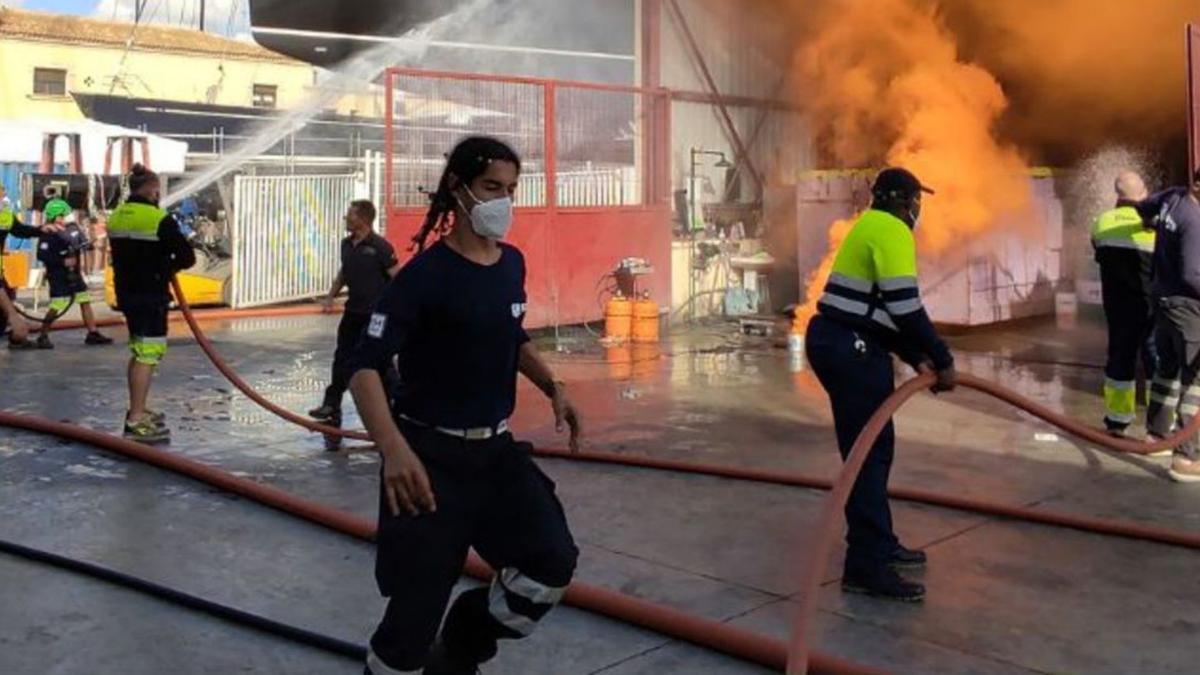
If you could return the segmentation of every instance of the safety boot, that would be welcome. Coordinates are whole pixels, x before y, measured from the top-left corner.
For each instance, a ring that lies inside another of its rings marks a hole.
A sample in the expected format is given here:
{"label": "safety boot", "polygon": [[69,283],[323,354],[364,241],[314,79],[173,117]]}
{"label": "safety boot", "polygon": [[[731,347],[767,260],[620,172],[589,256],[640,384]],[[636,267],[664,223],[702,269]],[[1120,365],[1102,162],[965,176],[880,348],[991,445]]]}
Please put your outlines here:
{"label": "safety boot", "polygon": [[915,549],[909,549],[901,545],[900,544],[892,554],[888,565],[893,569],[899,570],[904,569],[919,569],[924,567],[927,561],[927,557],[924,551]]}
{"label": "safety boot", "polygon": [[847,575],[842,578],[842,591],[849,593],[861,594],[884,599],[910,603],[922,602],[925,595],[925,588],[922,584],[906,580],[889,567],[882,571],[867,575]]}
{"label": "safety boot", "polygon": [[324,403],[320,406],[308,411],[309,417],[322,422],[327,422],[340,415],[340,410],[334,406]]}
{"label": "safety boot", "polygon": [[85,345],[98,346],[113,344],[113,339],[102,334],[96,331],[93,331],[88,333],[85,339]]}

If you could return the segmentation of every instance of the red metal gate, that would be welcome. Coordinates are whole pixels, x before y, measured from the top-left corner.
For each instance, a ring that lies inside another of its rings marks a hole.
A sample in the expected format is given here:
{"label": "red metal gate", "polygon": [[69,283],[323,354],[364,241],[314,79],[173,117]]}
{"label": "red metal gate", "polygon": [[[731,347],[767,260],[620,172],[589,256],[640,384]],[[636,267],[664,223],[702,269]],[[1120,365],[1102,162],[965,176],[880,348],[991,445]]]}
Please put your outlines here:
{"label": "red metal gate", "polygon": [[386,75],[385,195],[389,240],[404,251],[422,222],[428,202],[426,193],[436,189],[446,154],[457,140],[471,134],[493,135],[510,143],[522,157],[523,173],[517,195],[517,218],[510,240],[524,251],[528,264],[529,323],[531,327],[576,323],[600,317],[597,283],[625,257],[646,258],[655,269],[643,285],[664,306],[669,304],[671,227],[669,137],[670,103],[669,92],[617,85],[393,68]]}

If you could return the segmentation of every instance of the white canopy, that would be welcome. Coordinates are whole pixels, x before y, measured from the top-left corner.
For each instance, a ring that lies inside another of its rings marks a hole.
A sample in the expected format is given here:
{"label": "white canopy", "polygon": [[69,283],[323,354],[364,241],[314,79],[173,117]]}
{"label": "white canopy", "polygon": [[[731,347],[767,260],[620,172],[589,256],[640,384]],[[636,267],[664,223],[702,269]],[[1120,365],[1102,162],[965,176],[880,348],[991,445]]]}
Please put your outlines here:
{"label": "white canopy", "polygon": [[[101,123],[93,120],[46,120],[30,119],[0,119],[0,162],[38,163],[41,159],[44,133],[79,133],[81,138],[83,173],[103,173],[107,138],[114,136],[135,136],[149,138],[151,168],[160,173],[183,173],[187,143],[118,126]],[[60,137],[56,142],[55,163],[67,163],[69,156],[67,140]],[[116,172],[121,165],[121,151],[118,143],[113,149],[112,166]],[[140,150],[135,143],[133,155],[135,161],[142,161]]]}

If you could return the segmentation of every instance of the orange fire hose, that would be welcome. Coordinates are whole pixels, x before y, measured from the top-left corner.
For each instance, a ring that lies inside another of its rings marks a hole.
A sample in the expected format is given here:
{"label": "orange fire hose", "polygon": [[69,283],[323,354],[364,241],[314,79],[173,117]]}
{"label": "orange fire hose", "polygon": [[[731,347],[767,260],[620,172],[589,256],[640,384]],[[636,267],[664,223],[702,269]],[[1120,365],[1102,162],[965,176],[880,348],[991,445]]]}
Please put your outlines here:
{"label": "orange fire hose", "polygon": [[[376,526],[367,519],[314,502],[276,488],[233,475],[220,469],[125,439],[75,425],[0,410],[0,426],[23,429],[89,444],[168,470],[365,541],[374,541]],[[563,601],[568,604],[774,669],[783,670],[787,660],[787,648],[784,642],[668,607],[613,591],[576,582],[571,584]],[[815,652],[811,659],[811,672],[844,675],[877,675],[883,671]],[[491,571],[483,561],[472,554],[465,567],[466,574],[479,579],[490,579]]]}
{"label": "orange fire hose", "polygon": [[[536,448],[538,456],[631,466],[829,490],[817,531],[817,546],[812,549],[804,568],[804,584],[788,657],[788,673],[807,672],[811,656],[805,639],[815,613],[815,598],[836,533],[840,531],[840,515],[868,451],[892,415],[915,394],[932,384],[934,376],[926,375],[910,379],[885,401],[861,432],[835,481],[806,475],[596,452],[574,452]],[[1165,529],[1126,521],[1100,519],[1002,504],[909,488],[892,488],[888,494],[899,499],[1036,523],[1195,549],[1200,549],[1200,533]],[[996,384],[968,374],[959,375],[959,384],[1002,400],[1076,436],[1113,451],[1143,455],[1178,446],[1185,439],[1200,431],[1200,416],[1169,438],[1149,443],[1114,438],[1103,431],[1079,423]],[[313,431],[362,440],[370,440],[368,434],[321,425],[270,402],[246,383],[226,364],[204,334],[173,279],[183,315],[209,359],[240,391],[273,413]],[[812,667],[820,667],[813,653]]]}
{"label": "orange fire hose", "polygon": [[[323,313],[322,309],[309,305],[298,305],[285,307],[259,308],[247,310],[221,309],[211,309],[194,311],[189,308],[189,312],[201,320],[223,320],[314,315]],[[77,330],[85,327],[85,322],[78,320],[56,321],[50,330],[54,331]],[[113,327],[122,326],[126,323],[121,316],[95,320],[98,327]],[[172,312],[168,314],[169,321],[175,322],[184,320],[183,316]]]}
{"label": "orange fire hose", "polygon": [[[799,605],[791,637],[787,675],[797,675],[807,672],[810,650],[808,639],[816,612],[816,598],[836,536],[841,530],[841,513],[872,446],[891,418],[911,397],[935,383],[935,375],[928,373],[910,379],[894,392],[871,417],[855,441],[823,507],[815,532],[815,540],[806,541],[808,554],[804,563]],[[1176,447],[1184,440],[1200,431],[1200,416],[1195,417],[1188,425],[1169,438],[1151,444],[1113,438],[1105,433],[1081,424],[986,380],[967,374],[959,374],[958,385],[985,393],[1018,407],[1068,432],[1114,451],[1136,454],[1145,454]],[[1170,542],[1195,548],[1198,536],[1180,532],[1165,532],[1175,539]],[[1151,529],[1144,526],[1128,523],[1121,526],[1126,537]],[[1140,539],[1154,539],[1138,535]],[[1078,522],[1076,517],[1067,517]]]}

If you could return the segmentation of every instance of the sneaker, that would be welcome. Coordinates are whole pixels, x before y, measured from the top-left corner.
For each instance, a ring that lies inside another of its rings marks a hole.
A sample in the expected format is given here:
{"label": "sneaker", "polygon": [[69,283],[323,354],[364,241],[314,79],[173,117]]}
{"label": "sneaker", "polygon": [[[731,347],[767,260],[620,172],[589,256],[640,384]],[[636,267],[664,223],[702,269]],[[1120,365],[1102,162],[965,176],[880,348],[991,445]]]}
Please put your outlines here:
{"label": "sneaker", "polygon": [[910,581],[902,577],[889,567],[886,572],[864,577],[845,576],[842,581],[842,591],[849,593],[861,594],[884,599],[910,603],[917,603],[923,601],[925,594],[925,588],[922,584]]}
{"label": "sneaker", "polygon": [[85,339],[85,345],[108,345],[113,343],[113,339],[98,332],[89,332]]}
{"label": "sneaker", "polygon": [[1193,460],[1181,455],[1175,455],[1168,472],[1172,480],[1181,483],[1200,483],[1200,460]]}
{"label": "sneaker", "polygon": [[8,349],[14,351],[19,351],[36,349],[37,345],[33,341],[26,339],[19,341],[15,341],[10,339],[8,343]]}
{"label": "sneaker", "polygon": [[477,662],[454,654],[439,640],[430,651],[425,667],[422,671],[423,675],[477,675],[481,672]]}
{"label": "sneaker", "polygon": [[329,421],[339,414],[340,411],[336,408],[328,404],[322,404],[322,405],[309,411],[308,414],[311,418],[321,421]]}
{"label": "sneaker", "polygon": [[123,436],[127,439],[148,444],[157,444],[170,443],[170,430],[152,418],[147,418],[134,422],[126,418]]}
{"label": "sneaker", "polygon": [[36,349],[47,350],[54,349],[54,345],[50,340],[48,335],[40,335],[36,342]]}
{"label": "sneaker", "polygon": [[925,567],[927,561],[927,557],[924,551],[920,550],[908,549],[901,545],[897,549],[892,555],[889,565],[893,569],[917,569]]}

